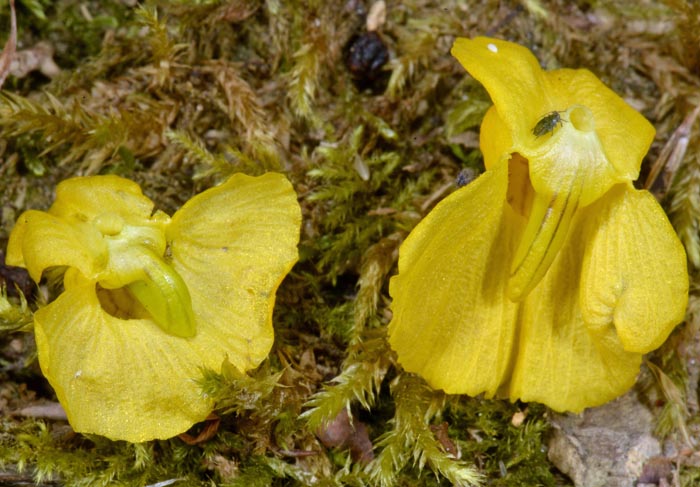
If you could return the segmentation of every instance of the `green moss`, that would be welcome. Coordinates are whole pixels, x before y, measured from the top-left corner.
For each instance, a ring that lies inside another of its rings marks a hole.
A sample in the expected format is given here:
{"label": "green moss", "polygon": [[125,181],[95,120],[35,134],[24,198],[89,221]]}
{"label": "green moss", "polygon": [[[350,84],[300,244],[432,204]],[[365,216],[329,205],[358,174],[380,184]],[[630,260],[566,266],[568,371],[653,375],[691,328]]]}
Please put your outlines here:
{"label": "green moss", "polygon": [[679,485],[682,487],[691,487],[700,483],[700,468],[696,467],[686,467],[681,470],[679,477]]}
{"label": "green moss", "polygon": [[33,315],[31,311],[28,307],[26,297],[20,293],[19,302],[8,298],[7,290],[5,286],[0,286],[0,330],[6,332],[30,329],[33,322]]}
{"label": "green moss", "polygon": [[200,449],[185,446],[180,442],[153,442],[146,444],[132,444],[124,442],[113,442],[101,437],[87,436],[77,436],[68,429],[59,425],[51,426],[43,422],[28,420],[11,428],[12,439],[2,441],[5,449],[4,463],[13,462],[20,473],[26,473],[38,484],[56,479],[70,486],[145,485],[169,478],[182,478],[194,485],[205,485],[198,478],[203,469],[201,461],[203,457]]}

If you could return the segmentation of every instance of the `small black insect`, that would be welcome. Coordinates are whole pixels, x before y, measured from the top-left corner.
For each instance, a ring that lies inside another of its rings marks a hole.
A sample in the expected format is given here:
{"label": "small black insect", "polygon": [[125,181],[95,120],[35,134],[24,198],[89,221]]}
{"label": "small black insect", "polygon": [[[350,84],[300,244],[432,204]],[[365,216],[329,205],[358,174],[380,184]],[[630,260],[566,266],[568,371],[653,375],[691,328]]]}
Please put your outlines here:
{"label": "small black insect", "polygon": [[471,182],[475,177],[474,171],[470,168],[463,168],[457,175],[455,183],[458,188],[462,188]]}
{"label": "small black insect", "polygon": [[533,129],[532,132],[537,138],[548,133],[553,133],[558,123],[561,127],[565,121],[562,119],[560,114],[565,112],[561,111],[552,111],[541,118],[537,123]]}

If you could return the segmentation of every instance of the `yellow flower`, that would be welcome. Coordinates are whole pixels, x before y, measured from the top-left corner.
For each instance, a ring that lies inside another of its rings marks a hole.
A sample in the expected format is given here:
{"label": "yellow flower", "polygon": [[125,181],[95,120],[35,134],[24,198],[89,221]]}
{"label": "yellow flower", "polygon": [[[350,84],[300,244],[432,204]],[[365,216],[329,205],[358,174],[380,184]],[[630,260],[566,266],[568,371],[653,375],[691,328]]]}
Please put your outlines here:
{"label": "yellow flower", "polygon": [[685,252],[660,206],[648,192],[636,190],[632,184],[655,133],[652,126],[586,69],[542,71],[535,57],[522,46],[494,39],[457,39],[451,52],[469,72],[486,87],[494,104],[486,114],[481,127],[481,146],[487,171],[472,183],[444,199],[411,233],[400,249],[399,272],[391,281],[393,319],[389,326],[390,340],[404,369],[422,375],[433,386],[449,393],[481,394],[541,402],[558,411],[577,411],[603,403],[625,392],[634,383],[642,355],[660,346],[684,315],[687,302],[688,282]]}
{"label": "yellow flower", "polygon": [[201,366],[219,370],[226,358],[242,372],[255,367],[266,357],[273,342],[272,313],[277,288],[296,260],[301,217],[295,193],[283,175],[271,173],[257,178],[236,174],[225,183],[195,196],[171,217],[160,211],[153,212],[153,202],[142,194],[137,183],[115,176],[76,177],[59,183],[55,202],[47,212],[29,210],[20,216],[8,243],[7,264],[24,266],[37,283],[47,268],[64,267],[64,291],[55,301],[35,312],[35,330],[40,364],[75,430],[135,442],[175,436],[210,414],[212,401],[202,396],[196,381]]}

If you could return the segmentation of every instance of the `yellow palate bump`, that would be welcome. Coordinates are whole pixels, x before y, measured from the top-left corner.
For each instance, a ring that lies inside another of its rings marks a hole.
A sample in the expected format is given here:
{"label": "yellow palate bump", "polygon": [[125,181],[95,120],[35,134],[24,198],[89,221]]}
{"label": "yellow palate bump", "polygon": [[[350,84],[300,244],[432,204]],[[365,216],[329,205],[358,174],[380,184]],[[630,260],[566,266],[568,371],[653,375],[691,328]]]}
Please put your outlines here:
{"label": "yellow palate bump", "polygon": [[595,122],[593,114],[587,107],[580,105],[576,105],[568,110],[568,118],[574,128],[583,132],[593,132],[595,129]]}
{"label": "yellow palate bump", "polygon": [[101,233],[106,236],[113,236],[119,234],[122,230],[124,226],[124,220],[121,216],[114,212],[106,212],[97,216],[94,221],[94,224]]}

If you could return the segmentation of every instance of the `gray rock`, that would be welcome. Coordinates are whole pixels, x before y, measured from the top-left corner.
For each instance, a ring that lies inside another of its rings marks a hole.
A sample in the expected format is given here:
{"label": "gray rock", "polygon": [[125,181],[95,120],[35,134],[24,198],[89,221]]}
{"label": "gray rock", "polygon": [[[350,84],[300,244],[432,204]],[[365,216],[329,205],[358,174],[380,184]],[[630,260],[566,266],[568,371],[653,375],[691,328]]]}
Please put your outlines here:
{"label": "gray rock", "polygon": [[650,458],[661,454],[661,443],[653,436],[654,418],[650,411],[638,401],[634,390],[617,399],[600,407],[589,409],[578,415],[570,414],[553,414],[551,419],[556,431],[550,441],[548,455],[551,462],[562,472],[569,476],[577,487],[632,487],[641,474],[645,462]]}

